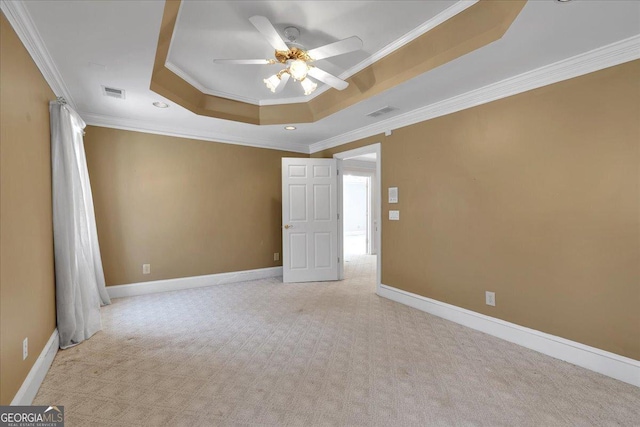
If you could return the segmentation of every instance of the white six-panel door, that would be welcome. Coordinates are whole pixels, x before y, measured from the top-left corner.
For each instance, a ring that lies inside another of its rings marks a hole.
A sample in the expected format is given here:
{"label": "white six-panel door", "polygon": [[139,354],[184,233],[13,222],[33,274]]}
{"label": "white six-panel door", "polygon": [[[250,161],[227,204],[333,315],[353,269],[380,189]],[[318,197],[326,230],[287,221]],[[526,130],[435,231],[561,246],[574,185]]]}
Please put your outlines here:
{"label": "white six-panel door", "polygon": [[318,159],[282,158],[282,165],[283,273],[283,282],[298,282],[338,280],[338,245],[337,168],[335,159]]}

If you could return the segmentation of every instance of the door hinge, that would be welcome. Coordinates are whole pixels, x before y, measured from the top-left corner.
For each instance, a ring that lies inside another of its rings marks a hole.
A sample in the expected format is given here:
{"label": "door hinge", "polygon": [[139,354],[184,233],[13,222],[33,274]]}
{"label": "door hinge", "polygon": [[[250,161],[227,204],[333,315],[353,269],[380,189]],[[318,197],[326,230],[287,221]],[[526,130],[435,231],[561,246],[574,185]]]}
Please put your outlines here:
{"label": "door hinge", "polygon": [[340,219],[340,215],[338,212],[337,217],[338,221]]}
{"label": "door hinge", "polygon": [[337,174],[339,177],[339,169],[336,169]]}
{"label": "door hinge", "polygon": [[338,263],[340,263],[340,257],[338,257]]}

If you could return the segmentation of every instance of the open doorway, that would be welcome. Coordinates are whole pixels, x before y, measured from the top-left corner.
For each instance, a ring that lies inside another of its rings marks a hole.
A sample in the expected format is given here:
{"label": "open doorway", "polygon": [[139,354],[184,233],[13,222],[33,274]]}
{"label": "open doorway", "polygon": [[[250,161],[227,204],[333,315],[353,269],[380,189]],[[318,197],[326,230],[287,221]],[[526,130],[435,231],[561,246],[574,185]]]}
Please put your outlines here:
{"label": "open doorway", "polygon": [[366,255],[370,254],[369,243],[372,240],[369,225],[373,220],[370,204],[371,196],[371,177],[361,175],[356,171],[346,170],[345,160],[343,163],[343,211],[344,215],[343,230],[344,253],[345,261],[353,256]]}
{"label": "open doorway", "polygon": [[[338,159],[340,172],[339,177],[339,219],[338,244],[341,257],[344,261],[342,267],[351,263],[371,263],[376,272],[375,277],[376,292],[379,291],[381,276],[381,259],[379,247],[381,240],[381,200],[380,196],[381,186],[381,168],[380,143],[335,154],[334,158]],[[340,274],[340,278],[344,278],[344,269]]]}

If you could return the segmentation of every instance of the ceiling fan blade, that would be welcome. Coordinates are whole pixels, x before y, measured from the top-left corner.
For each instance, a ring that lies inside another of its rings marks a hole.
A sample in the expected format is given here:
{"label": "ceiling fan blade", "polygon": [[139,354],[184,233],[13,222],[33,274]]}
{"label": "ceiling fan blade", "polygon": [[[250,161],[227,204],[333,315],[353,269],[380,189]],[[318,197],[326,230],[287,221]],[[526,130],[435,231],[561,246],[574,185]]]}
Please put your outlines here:
{"label": "ceiling fan blade", "polygon": [[280,82],[276,88],[274,93],[277,93],[275,94],[282,92],[282,91],[286,85],[290,77],[291,76],[287,73],[283,73],[280,78]]}
{"label": "ceiling fan blade", "polygon": [[257,65],[272,64],[276,62],[274,60],[262,59],[214,59],[213,62],[220,64],[236,64],[253,65]]}
{"label": "ceiling fan blade", "polygon": [[353,36],[324,46],[323,46],[310,50],[307,52],[313,60],[318,60],[335,56],[362,49],[363,44],[362,40],[356,36]]}
{"label": "ceiling fan blade", "polygon": [[254,16],[249,19],[250,21],[260,33],[262,33],[266,38],[273,48],[279,51],[288,51],[289,49],[286,44],[270,21],[266,17],[260,16]]}
{"label": "ceiling fan blade", "polygon": [[322,82],[327,84],[332,87],[338,90],[343,90],[348,87],[349,83],[323,70],[316,67],[310,66],[307,74]]}

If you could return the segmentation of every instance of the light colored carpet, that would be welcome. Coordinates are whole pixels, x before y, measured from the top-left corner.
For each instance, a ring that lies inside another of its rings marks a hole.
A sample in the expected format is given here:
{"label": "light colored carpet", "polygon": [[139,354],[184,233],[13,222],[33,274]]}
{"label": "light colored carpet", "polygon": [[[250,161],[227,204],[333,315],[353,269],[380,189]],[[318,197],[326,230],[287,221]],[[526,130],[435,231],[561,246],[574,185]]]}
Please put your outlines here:
{"label": "light colored carpet", "polygon": [[134,425],[171,426],[280,426],[340,425],[345,426],[611,426],[640,424],[640,389],[379,297],[374,294],[375,268],[372,257],[360,256],[347,263],[345,282],[285,284],[273,279],[120,299],[103,309],[104,330],[85,343],[58,354],[33,404],[64,404],[67,426]]}

